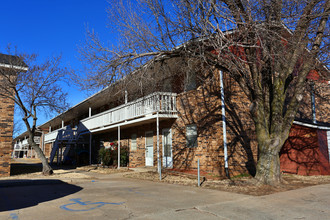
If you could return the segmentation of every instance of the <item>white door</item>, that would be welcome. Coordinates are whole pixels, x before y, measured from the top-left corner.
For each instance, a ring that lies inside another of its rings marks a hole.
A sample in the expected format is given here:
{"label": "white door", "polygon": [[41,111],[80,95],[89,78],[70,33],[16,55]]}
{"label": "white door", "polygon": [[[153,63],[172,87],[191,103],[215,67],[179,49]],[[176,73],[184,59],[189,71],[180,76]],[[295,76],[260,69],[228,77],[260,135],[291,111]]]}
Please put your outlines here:
{"label": "white door", "polygon": [[145,148],[145,165],[148,166],[153,166],[153,133],[152,131],[150,132],[146,132],[145,145],[146,145]]}
{"label": "white door", "polygon": [[173,166],[172,148],[172,140],[171,129],[163,129],[162,132],[162,136],[163,150],[162,148],[163,156],[163,167],[168,168],[174,167]]}

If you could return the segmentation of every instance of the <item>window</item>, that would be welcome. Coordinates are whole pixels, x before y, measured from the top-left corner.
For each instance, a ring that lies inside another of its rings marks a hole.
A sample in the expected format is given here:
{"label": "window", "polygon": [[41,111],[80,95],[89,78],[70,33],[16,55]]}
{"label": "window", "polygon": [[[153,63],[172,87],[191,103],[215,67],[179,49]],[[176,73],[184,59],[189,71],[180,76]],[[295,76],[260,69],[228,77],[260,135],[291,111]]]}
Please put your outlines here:
{"label": "window", "polygon": [[185,76],[185,84],[184,82],[185,87],[184,90],[187,91],[193,90],[196,89],[196,74],[193,70],[192,72],[187,72]]}
{"label": "window", "polygon": [[172,92],[171,78],[166,78],[168,79],[164,79],[163,84],[163,91],[166,92]]}
{"label": "window", "polygon": [[163,139],[164,153],[164,157],[171,157],[171,134],[169,129],[164,129],[163,132]]}
{"label": "window", "polygon": [[136,134],[132,134],[131,139],[131,151],[136,151],[137,149],[137,144],[136,139],[137,141],[137,135]]}
{"label": "window", "polygon": [[187,147],[196,147],[198,146],[197,141],[197,126],[194,124],[190,124],[192,125],[187,125],[186,128],[186,135]]}

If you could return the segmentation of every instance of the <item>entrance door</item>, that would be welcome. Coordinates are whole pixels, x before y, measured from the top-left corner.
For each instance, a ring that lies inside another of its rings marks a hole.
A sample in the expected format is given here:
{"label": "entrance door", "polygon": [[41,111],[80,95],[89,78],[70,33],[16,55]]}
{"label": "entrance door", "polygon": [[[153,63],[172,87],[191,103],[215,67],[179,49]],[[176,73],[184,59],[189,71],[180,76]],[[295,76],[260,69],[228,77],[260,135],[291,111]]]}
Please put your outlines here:
{"label": "entrance door", "polygon": [[145,149],[145,165],[148,166],[153,166],[153,133],[151,130],[150,132],[146,132]]}
{"label": "entrance door", "polygon": [[163,129],[162,134],[163,152],[163,167],[167,168],[171,168],[173,166],[172,147],[172,140],[171,129]]}

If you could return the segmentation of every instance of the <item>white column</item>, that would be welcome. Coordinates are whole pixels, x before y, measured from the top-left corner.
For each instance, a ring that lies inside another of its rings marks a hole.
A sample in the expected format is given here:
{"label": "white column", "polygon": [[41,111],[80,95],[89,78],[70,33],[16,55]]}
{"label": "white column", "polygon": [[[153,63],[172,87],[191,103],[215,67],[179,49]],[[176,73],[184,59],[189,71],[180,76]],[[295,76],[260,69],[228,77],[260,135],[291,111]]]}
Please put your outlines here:
{"label": "white column", "polygon": [[160,153],[159,138],[159,113],[157,110],[157,116],[156,120],[157,124],[157,160],[158,168],[159,178],[161,181],[161,168]]}
{"label": "white column", "polygon": [[92,134],[90,133],[89,148],[89,164],[93,163],[92,162],[91,160],[92,148]]}
{"label": "white column", "polygon": [[[128,110],[126,106],[124,112],[125,121],[127,121],[128,115]],[[125,92],[125,106],[126,104],[127,106],[128,99],[128,94],[126,89]]]}
{"label": "white column", "polygon": [[62,128],[64,128],[64,121],[62,119]]}
{"label": "white column", "polygon": [[120,126],[118,126],[118,169],[120,169]]}
{"label": "white column", "polygon": [[89,117],[91,117],[92,113],[91,107],[89,107]]}
{"label": "white column", "polygon": [[43,131],[42,132],[41,139],[40,139],[42,142],[42,151],[45,155],[45,150],[44,137],[45,135]]}

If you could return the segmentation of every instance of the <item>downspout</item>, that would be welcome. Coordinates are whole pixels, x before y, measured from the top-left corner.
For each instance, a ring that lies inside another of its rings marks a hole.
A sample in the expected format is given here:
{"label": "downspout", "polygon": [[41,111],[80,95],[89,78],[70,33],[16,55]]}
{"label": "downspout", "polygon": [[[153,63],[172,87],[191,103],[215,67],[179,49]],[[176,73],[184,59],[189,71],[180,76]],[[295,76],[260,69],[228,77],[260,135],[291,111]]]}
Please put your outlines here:
{"label": "downspout", "polygon": [[224,91],[223,80],[223,74],[222,70],[219,71],[220,79],[220,88],[221,100],[222,118],[223,137],[223,139],[224,154],[225,166],[225,171],[227,178],[231,178],[229,176],[228,163],[227,146],[226,128],[226,124],[225,109]]}
{"label": "downspout", "polygon": [[313,123],[315,124],[317,123],[316,118],[316,110],[315,99],[315,95],[314,82],[311,82],[311,97],[312,117]]}

